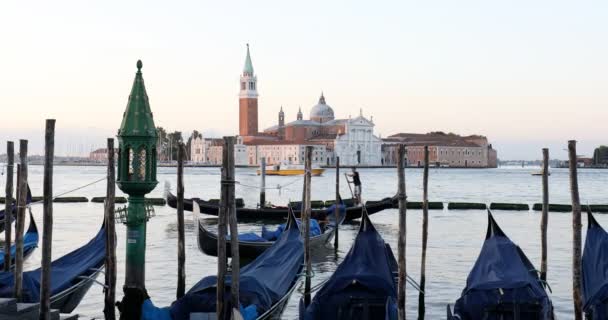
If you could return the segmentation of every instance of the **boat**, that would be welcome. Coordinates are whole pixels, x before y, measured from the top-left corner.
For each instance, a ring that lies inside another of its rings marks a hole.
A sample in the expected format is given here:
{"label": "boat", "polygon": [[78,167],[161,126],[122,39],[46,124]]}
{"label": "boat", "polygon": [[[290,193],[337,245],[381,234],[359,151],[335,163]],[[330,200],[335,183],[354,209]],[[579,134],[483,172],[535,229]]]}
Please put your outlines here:
{"label": "boat", "polygon": [[[543,172],[542,170],[540,171],[536,171],[531,173],[532,176],[543,176]],[[550,176],[551,174],[549,171],[547,175]]]}
{"label": "boat", "polygon": [[509,319],[532,320],[554,320],[553,305],[545,289],[546,283],[542,282],[534,267],[521,249],[508,238],[495,221],[490,211],[488,209],[488,226],[485,240],[478,258],[466,281],[466,286],[462,292],[461,296],[455,303],[453,312],[448,304],[447,311],[447,320],[496,320]]}
{"label": "boat", "polygon": [[390,247],[376,230],[366,213],[363,213],[358,233],[350,250],[328,281],[324,283],[312,300],[310,305],[305,306],[304,301],[300,299],[299,312],[299,319],[303,320],[324,319],[335,319],[339,320],[354,319],[368,320],[375,319],[397,319],[397,285],[395,276],[398,270],[397,262]]}
{"label": "boat", "polygon": [[[243,222],[266,221],[270,220],[279,221],[284,221],[287,219],[289,210],[287,206],[275,206],[271,207],[255,208],[236,207],[237,220]],[[395,196],[376,201],[368,201],[364,204],[369,215],[388,209],[397,207],[397,198]],[[345,199],[344,202],[347,206],[344,221],[350,221],[362,217],[363,206],[356,206],[351,199]],[[217,216],[219,211],[220,203],[214,203],[200,199],[196,199],[202,213],[208,215]],[[321,208],[312,208],[310,218],[323,221],[330,211],[331,206]],[[169,191],[166,191],[166,197],[167,203],[170,207],[177,208],[177,197]],[[192,207],[193,199],[184,199],[184,210],[188,211],[192,211]],[[300,209],[297,207],[293,210],[296,217],[300,218]]]}
{"label": "boat", "polygon": [[[246,320],[260,319],[278,319],[299,281],[304,261],[304,251],[302,238],[294,216],[290,215],[288,228],[272,246],[249,264],[241,268],[239,280],[240,290],[239,295],[240,299],[238,307],[230,301],[231,279],[230,273],[226,276],[225,299],[224,303],[226,318],[221,320],[231,319],[231,310],[240,309],[242,318]],[[155,307],[150,298],[144,301],[142,311],[142,320],[178,320],[201,319],[216,319],[216,292],[217,276],[207,276],[194,285],[183,297],[172,303],[170,307],[161,308]]]}
{"label": "boat", "polygon": [[[293,176],[302,175],[305,173],[305,169],[303,165],[281,164],[272,165],[266,166],[265,171],[265,175],[272,176],[270,175],[281,176]],[[313,167],[311,170],[311,176],[320,176],[324,173],[325,169],[318,167]],[[257,168],[256,174],[261,176],[261,170]]]}
{"label": "boat", "polygon": [[599,224],[595,219],[590,211],[588,214],[588,226],[582,260],[582,276],[583,298],[583,310],[588,318],[585,319],[602,320],[608,319],[608,255],[606,254],[608,246],[608,234]]}
{"label": "boat", "polygon": [[[75,309],[86,294],[104,265],[105,253],[105,240],[106,236],[105,227],[102,227],[94,238],[83,246],[51,262],[50,276],[52,280],[50,290],[51,309],[56,309],[63,313],[70,313]],[[23,272],[23,280],[22,303],[38,303],[40,299],[41,268]],[[0,277],[0,298],[9,298],[13,296],[14,272],[1,272]]]}
{"label": "boat", "polygon": [[[3,209],[4,210],[0,210],[0,233],[4,231],[5,229],[5,210]],[[31,191],[28,184],[27,189],[27,193],[26,204],[28,205],[31,203],[32,199]],[[16,203],[13,202],[11,205],[11,212],[15,213]],[[15,220],[15,214],[11,215],[11,225]]]}
{"label": "boat", "polygon": [[[23,237],[23,254],[24,260],[31,255],[38,246],[39,239],[39,235],[37,227],[35,221],[31,212],[29,215],[30,219],[30,223],[28,228],[26,232]],[[10,248],[10,255],[11,259],[10,264],[11,268],[14,266],[16,254],[16,244],[12,244]],[[0,250],[0,270],[4,269],[4,250]]]}
{"label": "boat", "polygon": [[[238,235],[239,253],[241,259],[254,259],[274,244],[277,233],[286,228],[286,224],[281,226],[274,232],[266,232],[265,227],[262,231],[262,235],[258,235],[254,233],[243,233]],[[335,231],[335,219],[333,213],[328,215],[328,224],[320,224],[315,220],[311,218],[311,229],[310,246],[314,248],[322,246],[333,239]],[[206,229],[202,220],[198,221],[199,228],[197,237],[198,241],[199,249],[204,253],[211,256],[217,256],[218,240],[217,234]],[[231,257],[231,237],[226,239],[226,251],[227,257]],[[341,210],[343,218],[344,216],[344,210]],[[317,230],[316,235],[313,230]]]}

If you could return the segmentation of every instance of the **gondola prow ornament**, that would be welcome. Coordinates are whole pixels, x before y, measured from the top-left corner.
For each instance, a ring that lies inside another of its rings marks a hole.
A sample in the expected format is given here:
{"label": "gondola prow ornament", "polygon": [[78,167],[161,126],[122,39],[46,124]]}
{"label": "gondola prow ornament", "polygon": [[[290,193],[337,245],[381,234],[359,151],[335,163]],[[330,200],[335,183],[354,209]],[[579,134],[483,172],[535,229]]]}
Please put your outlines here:
{"label": "gondola prow ornament", "polygon": [[157,184],[156,176],[157,160],[157,133],[149,103],[141,71],[142,61],[137,61],[137,72],[118,134],[119,147],[118,152],[118,166],[117,185],[124,192],[129,195],[127,208],[116,209],[116,217],[127,226],[125,282],[123,289],[125,295],[122,302],[117,304],[121,313],[120,319],[141,319],[141,305],[147,296],[145,284],[146,223],[153,212],[151,206],[145,204],[145,195],[153,190]]}

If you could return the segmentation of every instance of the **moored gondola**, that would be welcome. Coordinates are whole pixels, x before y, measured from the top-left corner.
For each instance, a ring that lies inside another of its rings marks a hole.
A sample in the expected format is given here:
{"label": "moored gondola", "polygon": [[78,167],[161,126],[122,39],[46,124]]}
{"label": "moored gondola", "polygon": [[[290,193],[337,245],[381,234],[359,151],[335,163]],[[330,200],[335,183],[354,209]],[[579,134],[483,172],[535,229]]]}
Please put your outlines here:
{"label": "moored gondola", "polygon": [[[255,258],[273,245],[277,237],[270,238],[262,232],[261,236],[252,233],[240,234],[238,238],[239,248],[239,254],[241,258],[246,260]],[[312,248],[322,246],[334,238],[335,228],[334,216],[333,211],[328,215],[329,223],[320,225],[314,220],[311,220],[313,233],[310,239],[310,245]],[[217,234],[206,229],[202,220],[198,221],[199,228],[197,237],[200,250],[204,253],[211,256],[217,256],[218,241]],[[231,244],[232,239],[230,236],[226,241],[226,251],[227,257],[231,257]],[[278,230],[284,229],[284,225],[281,225]],[[344,216],[344,210],[341,210],[343,218]],[[318,230],[315,236],[314,229]]]}
{"label": "moored gondola", "polygon": [[595,219],[590,211],[588,213],[588,226],[582,260],[583,309],[588,319],[593,320],[604,320],[608,319],[608,234],[599,224]]}
{"label": "moored gondola", "polygon": [[496,320],[509,319],[532,320],[550,320],[554,319],[552,303],[536,270],[520,248],[511,241],[500,228],[488,209],[488,225],[486,237],[477,260],[467,279],[466,286],[461,296],[455,303],[453,315],[448,305],[447,314],[448,320]]}
{"label": "moored gondola", "polygon": [[[39,239],[39,235],[37,227],[35,221],[31,212],[29,213],[30,220],[30,224],[23,238],[23,254],[24,260],[32,254],[35,249],[38,245]],[[16,245],[12,243],[10,250],[10,255],[11,259],[10,264],[11,268],[14,266],[16,253]],[[4,251],[0,249],[0,269],[4,269]]]}
{"label": "moored gondola", "polygon": [[[238,305],[232,303],[230,293],[231,276],[227,275],[225,282],[225,310],[226,318],[221,320],[229,320],[232,309],[240,309],[244,320],[263,319],[274,319],[279,318],[291,294],[294,290],[299,280],[304,258],[303,241],[295,219],[292,214],[286,231],[281,234],[280,239],[276,241],[272,247],[265,251],[253,261],[241,269],[239,281],[240,289],[240,300]],[[189,290],[185,296],[172,303],[171,307],[161,308],[155,307],[149,299],[144,302],[142,312],[142,320],[177,320],[200,319],[216,319],[216,292],[217,276],[209,276],[202,279]]]}
{"label": "moored gondola", "polygon": [[310,305],[304,306],[303,300],[300,301],[300,319],[310,320],[315,319],[363,319],[367,320],[376,319],[396,319],[397,305],[397,285],[395,277],[398,268],[396,260],[389,245],[386,244],[371,222],[368,215],[364,211],[357,236],[349,252],[334,273],[315,295]]}
{"label": "moored gondola", "polygon": [[[5,210],[3,209],[1,210],[0,211],[0,233],[4,231],[6,226],[6,217]],[[15,202],[11,203],[10,208],[13,213],[11,217],[10,225],[11,224],[15,221],[15,213],[16,203]],[[28,205],[31,203],[32,199],[31,191],[28,184],[27,189],[27,193],[26,204]]]}
{"label": "moored gondola", "polygon": [[[242,222],[255,221],[284,221],[288,216],[288,207],[283,207],[246,208],[244,207],[236,209],[238,221]],[[366,201],[367,214],[370,215],[382,211],[386,209],[395,208],[397,202],[396,197],[390,197],[377,201]],[[204,200],[196,199],[203,214],[217,216],[219,211],[219,204],[209,202]],[[363,206],[347,206],[344,221],[351,221],[362,217]],[[331,208],[325,208],[311,209],[311,219],[324,220]],[[167,190],[166,195],[167,204],[173,208],[177,208],[177,197]],[[192,211],[192,204],[195,199],[184,199],[184,210],[188,211]],[[300,216],[300,210],[294,208],[293,212],[298,219]]]}
{"label": "moored gondola", "polygon": [[[105,238],[106,236],[105,227],[102,227],[94,238],[85,245],[67,254],[51,263],[51,308],[59,310],[63,313],[70,313],[75,309],[94,282],[96,277],[100,273],[104,263],[105,253]],[[23,302],[30,303],[37,303],[40,299],[40,290],[41,268],[23,273]],[[13,295],[14,276],[13,272],[4,272],[0,274],[0,297],[7,298]]]}

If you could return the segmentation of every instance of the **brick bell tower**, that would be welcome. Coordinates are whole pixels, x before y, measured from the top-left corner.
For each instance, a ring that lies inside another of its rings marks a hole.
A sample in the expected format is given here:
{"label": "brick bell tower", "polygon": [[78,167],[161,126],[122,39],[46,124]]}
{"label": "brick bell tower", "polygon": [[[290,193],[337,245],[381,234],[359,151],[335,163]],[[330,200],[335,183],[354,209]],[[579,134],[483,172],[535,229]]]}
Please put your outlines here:
{"label": "brick bell tower", "polygon": [[243,72],[240,78],[239,105],[239,132],[240,136],[254,136],[258,134],[258,103],[257,78],[254,73],[250,55],[249,46],[247,43],[247,53]]}

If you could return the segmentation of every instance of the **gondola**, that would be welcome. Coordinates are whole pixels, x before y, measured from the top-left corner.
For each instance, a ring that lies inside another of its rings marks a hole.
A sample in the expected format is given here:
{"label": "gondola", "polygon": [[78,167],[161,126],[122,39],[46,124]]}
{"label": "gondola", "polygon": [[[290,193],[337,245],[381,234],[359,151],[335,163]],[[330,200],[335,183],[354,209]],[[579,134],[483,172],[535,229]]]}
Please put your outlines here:
{"label": "gondola", "polygon": [[[31,212],[30,213],[30,224],[26,232],[23,237],[23,254],[24,260],[31,255],[38,246],[39,239],[39,235],[37,227],[35,221]],[[10,255],[11,259],[10,263],[12,268],[15,262],[16,249],[16,245],[14,243],[10,248]],[[0,250],[0,270],[4,269],[4,250]]]}
{"label": "gondola", "polygon": [[[105,238],[106,236],[105,227],[102,227],[94,238],[85,245],[67,254],[51,263],[51,308],[59,310],[62,313],[71,313],[78,305],[89,289],[92,285],[104,264],[105,254]],[[23,273],[23,302],[28,303],[37,303],[40,299],[40,288],[41,268]],[[13,293],[14,280],[14,276],[13,272],[4,272],[0,274],[0,297],[5,298],[12,297]]]}
{"label": "gondola", "polygon": [[[263,208],[236,208],[238,221],[246,222],[259,221],[284,221],[288,216],[288,207],[267,207]],[[391,197],[376,201],[367,201],[365,205],[369,215],[388,209],[396,207],[397,201],[396,197]],[[201,209],[201,213],[217,216],[219,211],[219,205],[202,200],[196,199]],[[347,206],[344,221],[350,221],[362,217],[363,206]],[[328,213],[329,208],[311,209],[311,219],[324,220]],[[166,195],[168,205],[173,208],[177,208],[177,197],[167,190]],[[188,211],[192,211],[192,205],[193,199],[184,199],[184,210]],[[300,216],[300,210],[294,209],[294,213],[298,219]]]}
{"label": "gondola", "polygon": [[304,320],[323,319],[359,319],[363,320],[380,319],[397,319],[397,285],[395,277],[398,270],[397,262],[390,247],[376,230],[368,216],[364,211],[358,233],[350,250],[331,277],[318,291],[309,305],[305,306],[303,300],[300,301],[299,312],[299,318]]}
{"label": "gondola", "polygon": [[[254,259],[266,250],[272,246],[275,241],[250,233],[245,234],[240,234],[238,238],[239,248],[239,254],[242,259]],[[216,234],[206,229],[202,220],[199,220],[198,240],[199,248],[203,253],[212,256],[217,256],[218,239]],[[333,212],[328,215],[329,223],[324,226],[319,226],[319,234],[310,238],[310,245],[312,248],[323,246],[333,238],[335,231],[335,220]],[[231,240],[229,237],[226,242],[226,249],[227,257],[231,257]],[[341,210],[343,219],[344,216],[344,210]]]}
{"label": "gondola", "polygon": [[[221,320],[229,320],[232,308],[242,311],[241,315],[245,320],[278,319],[282,313],[289,298],[298,283],[304,260],[303,238],[292,214],[287,229],[273,245],[249,264],[241,269],[239,282],[240,286],[240,301],[239,306],[233,305],[230,300],[230,289],[231,277],[229,273],[226,278],[225,304],[226,318]],[[142,309],[142,320],[177,320],[200,319],[215,319],[216,307],[217,276],[208,276],[198,282],[183,297],[172,303],[170,307],[160,308],[154,306],[151,300],[145,300]]]}
{"label": "gondola", "polygon": [[[0,211],[0,233],[4,231],[5,229],[5,210],[3,209],[1,210]],[[32,200],[31,190],[30,189],[28,184],[27,189],[27,193],[26,204],[30,204]],[[11,215],[11,225],[15,220],[15,212],[16,204],[14,201],[11,205],[11,210],[13,213],[13,215]]]}
{"label": "gondola", "polygon": [[582,260],[583,309],[588,319],[597,320],[608,320],[608,234],[598,223],[593,216],[591,212],[588,212],[588,226]]}
{"label": "gondola", "polygon": [[449,305],[447,309],[447,320],[496,320],[509,319],[532,320],[554,320],[553,305],[534,267],[521,249],[508,238],[500,228],[488,209],[488,224],[486,237],[477,260],[467,279],[466,286],[461,296],[455,303],[453,313]]}

